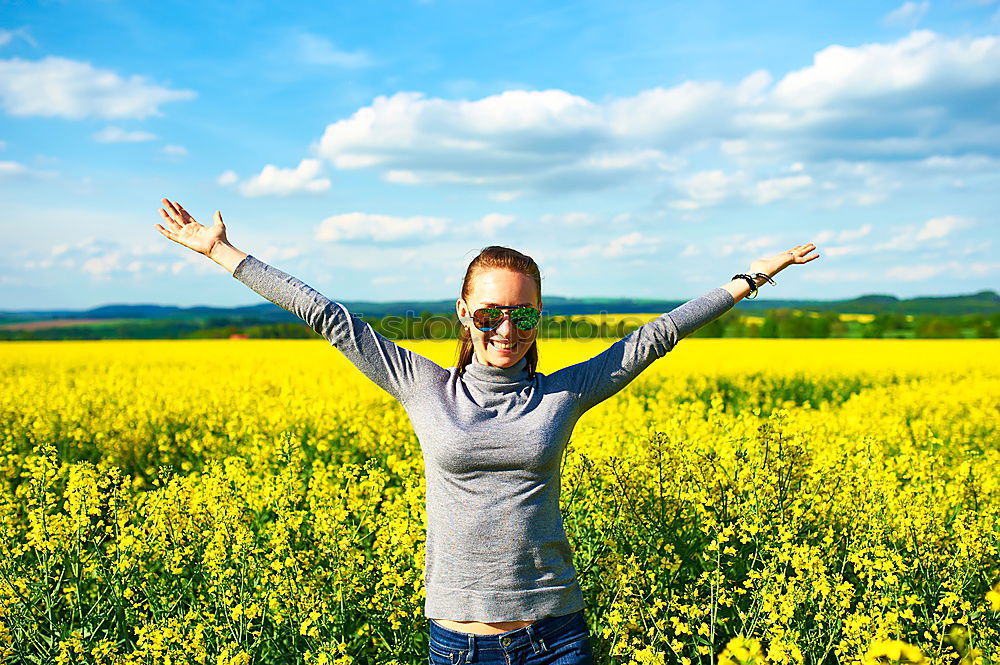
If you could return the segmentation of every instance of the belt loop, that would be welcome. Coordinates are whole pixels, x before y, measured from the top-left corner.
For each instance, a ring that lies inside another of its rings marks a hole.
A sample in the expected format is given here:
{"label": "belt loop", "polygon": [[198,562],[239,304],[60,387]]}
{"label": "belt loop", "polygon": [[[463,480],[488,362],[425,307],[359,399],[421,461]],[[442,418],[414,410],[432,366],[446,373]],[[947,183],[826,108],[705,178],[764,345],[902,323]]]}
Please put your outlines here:
{"label": "belt loop", "polygon": [[475,649],[475,639],[473,634],[469,634],[468,638],[469,642],[469,648],[466,654],[466,663],[473,661],[473,656]]}
{"label": "belt loop", "polygon": [[530,623],[526,627],[526,631],[535,654],[547,651],[546,647],[543,640],[540,637],[536,638],[534,627]]}

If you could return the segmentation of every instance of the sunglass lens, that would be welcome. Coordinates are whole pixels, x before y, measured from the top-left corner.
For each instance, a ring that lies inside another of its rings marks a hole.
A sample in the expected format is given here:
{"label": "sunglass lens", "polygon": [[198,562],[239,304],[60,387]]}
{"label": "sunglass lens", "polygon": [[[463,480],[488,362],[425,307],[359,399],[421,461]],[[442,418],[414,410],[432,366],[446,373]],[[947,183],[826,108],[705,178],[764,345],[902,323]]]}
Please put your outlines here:
{"label": "sunglass lens", "polygon": [[473,316],[476,327],[483,331],[489,331],[495,329],[504,316],[502,310],[495,308],[482,308],[475,311]]}
{"label": "sunglass lens", "polygon": [[511,311],[511,320],[518,329],[523,330],[531,330],[537,325],[539,318],[539,311],[530,307],[523,307]]}

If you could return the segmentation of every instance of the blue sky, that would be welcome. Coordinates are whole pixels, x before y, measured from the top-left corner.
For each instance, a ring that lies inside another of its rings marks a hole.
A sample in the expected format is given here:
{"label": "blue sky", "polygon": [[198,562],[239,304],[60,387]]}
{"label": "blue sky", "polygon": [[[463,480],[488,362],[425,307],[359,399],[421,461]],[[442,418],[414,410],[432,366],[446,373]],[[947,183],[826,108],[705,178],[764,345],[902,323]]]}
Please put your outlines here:
{"label": "blue sky", "polygon": [[997,249],[1000,178],[1000,3],[984,0],[814,3],[660,2],[492,3],[431,0],[387,3],[6,2],[0,23],[0,309],[84,308],[113,303],[232,306],[261,301],[213,262],[161,236],[154,228],[162,195],[180,202],[203,224],[221,209],[231,243],[339,300],[453,299],[468,261],[489,243],[516,247],[540,262],[545,295],[689,299],[724,283],[754,260],[811,241],[819,247],[819,260],[785,269],[760,296],[835,299],[880,292],[904,297],[966,293],[1000,286]]}

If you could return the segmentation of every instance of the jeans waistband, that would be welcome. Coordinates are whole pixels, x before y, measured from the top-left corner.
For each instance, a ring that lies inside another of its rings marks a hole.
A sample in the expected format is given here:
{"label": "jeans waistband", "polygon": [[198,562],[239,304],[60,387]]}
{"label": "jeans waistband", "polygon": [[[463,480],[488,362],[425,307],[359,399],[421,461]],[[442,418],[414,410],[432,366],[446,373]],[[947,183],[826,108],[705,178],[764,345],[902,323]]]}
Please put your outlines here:
{"label": "jeans waistband", "polygon": [[477,634],[454,631],[444,627],[430,619],[430,637],[431,647],[437,646],[452,650],[467,649],[471,652],[482,649],[510,652],[516,649],[526,648],[532,652],[544,651],[547,645],[553,647],[565,640],[560,639],[563,633],[573,634],[578,631],[584,634],[588,633],[583,609],[567,615],[546,617],[521,628],[496,634]]}

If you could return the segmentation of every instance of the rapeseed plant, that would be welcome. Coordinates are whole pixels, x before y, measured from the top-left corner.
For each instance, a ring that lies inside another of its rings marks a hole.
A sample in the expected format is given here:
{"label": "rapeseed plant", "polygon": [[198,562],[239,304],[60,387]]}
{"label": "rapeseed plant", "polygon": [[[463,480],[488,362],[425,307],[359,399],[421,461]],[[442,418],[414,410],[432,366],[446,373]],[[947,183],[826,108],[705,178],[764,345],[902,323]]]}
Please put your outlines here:
{"label": "rapeseed plant", "polygon": [[[1000,661],[1000,443],[996,405],[1000,400],[1000,354],[992,340],[703,340],[686,340],[622,391],[581,417],[563,459],[562,507],[599,660],[641,663],[714,663],[945,662],[966,665]],[[403,410],[323,342],[308,340],[10,344],[0,348],[0,578],[0,659],[48,662],[140,663],[419,662],[426,657],[426,619],[423,615],[424,482],[421,449]],[[595,356],[607,343],[542,340],[542,372]],[[446,367],[454,355],[453,344],[406,342]],[[213,357],[209,370],[178,357]]]}

